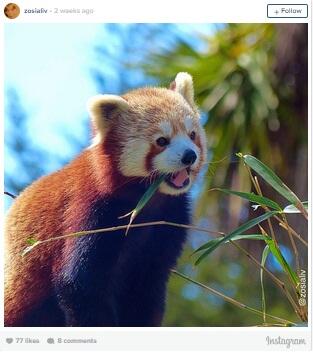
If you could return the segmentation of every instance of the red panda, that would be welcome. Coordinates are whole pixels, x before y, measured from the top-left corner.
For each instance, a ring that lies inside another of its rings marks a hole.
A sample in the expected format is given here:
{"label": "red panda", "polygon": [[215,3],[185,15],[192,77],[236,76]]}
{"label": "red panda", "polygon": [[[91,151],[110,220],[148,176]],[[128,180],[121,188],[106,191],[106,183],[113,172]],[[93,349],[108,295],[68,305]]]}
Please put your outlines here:
{"label": "red panda", "polygon": [[26,256],[21,256],[28,238],[33,237],[39,240],[83,230],[91,230],[127,224],[129,220],[119,218],[133,209],[150,184],[159,175],[166,175],[156,193],[138,216],[136,223],[162,220],[186,224],[190,223],[188,192],[206,159],[206,140],[204,131],[199,122],[199,113],[195,104],[192,77],[186,73],[179,73],[169,88],[143,88],[131,91],[122,96],[108,95],[98,95],[89,101],[88,108],[95,134],[92,144],[75,159],[62,169],[38,180],[28,187],[17,197],[7,215],[5,230],[5,326],[157,326],[161,326],[165,305],[166,287],[170,270],[176,263],[186,237],[185,229],[166,226],[150,226],[130,229],[127,237],[124,230],[70,238],[46,243],[36,248]]}

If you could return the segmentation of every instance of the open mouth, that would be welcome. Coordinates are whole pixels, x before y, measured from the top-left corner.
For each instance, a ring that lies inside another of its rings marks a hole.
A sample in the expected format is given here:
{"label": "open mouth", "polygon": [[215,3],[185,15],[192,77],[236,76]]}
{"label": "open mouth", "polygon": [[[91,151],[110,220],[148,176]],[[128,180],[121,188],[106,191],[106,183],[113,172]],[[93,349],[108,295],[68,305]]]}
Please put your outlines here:
{"label": "open mouth", "polygon": [[190,176],[189,178],[190,172],[190,167],[187,167],[187,168],[180,170],[174,173],[168,174],[165,179],[165,182],[170,186],[176,189],[181,189],[189,185],[190,181]]}

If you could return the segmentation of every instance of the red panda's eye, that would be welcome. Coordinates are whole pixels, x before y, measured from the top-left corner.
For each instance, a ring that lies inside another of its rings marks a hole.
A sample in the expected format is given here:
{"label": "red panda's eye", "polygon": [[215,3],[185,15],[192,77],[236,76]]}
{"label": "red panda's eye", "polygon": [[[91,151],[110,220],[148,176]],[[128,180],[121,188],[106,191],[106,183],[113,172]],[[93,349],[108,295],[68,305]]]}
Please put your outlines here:
{"label": "red panda's eye", "polygon": [[191,140],[195,140],[196,134],[193,130],[190,134],[190,138]]}
{"label": "red panda's eye", "polygon": [[157,139],[156,142],[158,145],[159,146],[163,147],[169,144],[169,140],[168,139],[164,137],[161,137]]}

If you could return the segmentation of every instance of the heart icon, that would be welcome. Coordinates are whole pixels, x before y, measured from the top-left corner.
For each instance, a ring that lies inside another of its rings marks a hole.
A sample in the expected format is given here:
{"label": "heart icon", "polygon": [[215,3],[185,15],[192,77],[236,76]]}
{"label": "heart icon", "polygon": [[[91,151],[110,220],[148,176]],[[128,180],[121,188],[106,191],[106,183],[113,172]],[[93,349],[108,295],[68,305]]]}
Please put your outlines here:
{"label": "heart icon", "polygon": [[13,343],[13,338],[6,338],[6,343],[10,344]]}

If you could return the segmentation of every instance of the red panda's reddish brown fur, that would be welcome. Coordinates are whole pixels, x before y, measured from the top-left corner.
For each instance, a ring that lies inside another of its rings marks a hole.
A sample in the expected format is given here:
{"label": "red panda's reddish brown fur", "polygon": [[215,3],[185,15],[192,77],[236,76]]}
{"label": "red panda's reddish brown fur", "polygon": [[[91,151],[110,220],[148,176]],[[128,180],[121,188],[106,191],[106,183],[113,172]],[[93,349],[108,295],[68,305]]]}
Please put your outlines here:
{"label": "red panda's reddish brown fur", "polygon": [[[171,122],[171,134],[187,133],[184,119],[188,114],[197,133],[194,142],[198,158],[193,169],[188,170],[191,183],[206,159],[204,134],[198,122],[198,113],[193,103],[189,77],[185,78],[186,82],[176,79],[176,91],[160,88],[146,88],[131,92],[121,97],[105,96],[100,105],[92,105],[90,112],[96,133],[94,145],[84,151],[73,161],[62,169],[33,183],[16,199],[7,216],[6,228],[5,307],[5,326],[53,326],[159,325],[161,321],[165,288],[170,267],[175,264],[185,237],[184,231],[158,227],[131,231],[125,239],[123,231],[110,234],[94,235],[49,242],[36,247],[22,258],[21,254],[27,245],[27,239],[45,240],[56,236],[86,229],[94,229],[114,225],[127,224],[127,219],[119,220],[117,216],[131,210],[149,185],[149,175],[153,170],[155,158],[166,149],[151,142],[158,131],[158,124],[165,120]],[[164,185],[143,212],[138,221],[167,220],[188,223],[186,192],[174,189],[167,192],[168,185]],[[142,307],[140,311],[128,306],[141,289],[139,284],[136,292],[130,289],[133,275],[142,277],[142,286],[150,282],[143,270],[145,266],[151,270],[149,276],[157,275],[154,279],[156,294],[145,292],[138,299]],[[143,250],[141,258],[132,255],[134,244]],[[145,259],[144,248],[151,254],[152,259]],[[138,158],[137,164],[130,158]],[[122,288],[128,281],[130,286]],[[166,237],[164,231],[170,233]],[[102,271],[104,279],[101,283]]]}

